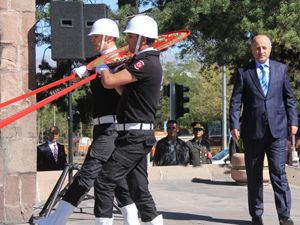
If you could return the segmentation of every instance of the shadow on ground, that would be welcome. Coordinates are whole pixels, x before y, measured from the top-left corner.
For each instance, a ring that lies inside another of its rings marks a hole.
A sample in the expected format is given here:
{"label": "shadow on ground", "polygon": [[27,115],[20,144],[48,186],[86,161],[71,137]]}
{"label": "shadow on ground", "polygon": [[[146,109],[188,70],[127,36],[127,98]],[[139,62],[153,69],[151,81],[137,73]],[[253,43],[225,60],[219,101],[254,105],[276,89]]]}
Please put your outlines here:
{"label": "shadow on ground", "polygon": [[243,220],[227,219],[222,219],[216,218],[209,216],[192,214],[188,213],[174,212],[170,212],[162,211],[164,212],[159,212],[163,214],[163,218],[165,219],[176,220],[182,220],[186,221],[191,220],[195,221],[195,220],[211,222],[227,224],[246,225],[250,225],[251,223],[252,222]]}
{"label": "shadow on ground", "polygon": [[[242,185],[234,181],[221,181],[215,180],[205,179],[197,178],[193,178],[192,181],[194,183],[202,183],[206,184],[219,185],[223,185],[236,186],[240,186]],[[243,184],[242,186],[244,186]]]}

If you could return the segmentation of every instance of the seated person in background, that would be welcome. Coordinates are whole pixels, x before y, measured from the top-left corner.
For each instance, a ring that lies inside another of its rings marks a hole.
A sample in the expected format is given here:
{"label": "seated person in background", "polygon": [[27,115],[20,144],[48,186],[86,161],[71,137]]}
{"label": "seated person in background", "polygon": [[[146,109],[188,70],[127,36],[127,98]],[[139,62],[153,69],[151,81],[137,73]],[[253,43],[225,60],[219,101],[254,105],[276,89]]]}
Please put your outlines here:
{"label": "seated person in background", "polygon": [[211,164],[211,156],[209,142],[205,139],[204,138],[205,129],[203,125],[199,122],[193,122],[191,125],[193,129],[193,133],[194,137],[193,139],[188,141],[187,144],[190,150],[190,163],[194,166],[199,166],[202,164]]}
{"label": "seated person in background", "polygon": [[179,130],[178,124],[176,120],[169,120],[167,123],[167,131],[168,133],[166,137],[157,142],[155,153],[153,159],[153,165],[156,166],[180,165],[187,165],[189,161],[189,149],[185,142],[177,137]]}
{"label": "seated person in background", "polygon": [[64,145],[57,143],[57,141],[59,137],[59,129],[57,126],[53,126],[49,129],[48,136],[48,140],[44,143],[38,146],[37,149],[37,171],[46,171],[59,170],[63,170],[66,162],[66,154],[64,149]]}

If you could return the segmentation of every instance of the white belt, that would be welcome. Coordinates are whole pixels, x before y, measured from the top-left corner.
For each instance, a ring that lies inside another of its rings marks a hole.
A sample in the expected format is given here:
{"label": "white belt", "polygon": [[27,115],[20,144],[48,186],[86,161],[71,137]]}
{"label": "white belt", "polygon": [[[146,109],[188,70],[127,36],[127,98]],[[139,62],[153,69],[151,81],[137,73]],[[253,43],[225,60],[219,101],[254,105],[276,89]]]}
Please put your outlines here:
{"label": "white belt", "polygon": [[152,130],[154,129],[154,125],[151,123],[125,123],[121,124],[116,124],[116,127],[117,131],[121,131],[134,130]]}
{"label": "white belt", "polygon": [[92,121],[93,125],[97,125],[111,123],[116,123],[116,116],[114,115],[108,115],[100,117],[96,118],[92,118],[94,119]]}

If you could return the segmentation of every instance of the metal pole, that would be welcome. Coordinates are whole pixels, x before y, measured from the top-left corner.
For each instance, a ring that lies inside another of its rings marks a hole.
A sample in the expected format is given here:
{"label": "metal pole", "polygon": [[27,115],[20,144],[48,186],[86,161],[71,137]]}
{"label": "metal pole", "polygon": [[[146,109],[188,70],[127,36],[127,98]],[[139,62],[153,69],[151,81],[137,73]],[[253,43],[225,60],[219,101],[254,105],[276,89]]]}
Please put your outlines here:
{"label": "metal pole", "polygon": [[175,120],[175,84],[174,82],[170,82],[170,118],[171,120]]}
{"label": "metal pole", "polygon": [[55,127],[56,125],[56,108],[54,104],[53,109],[53,123]]}
{"label": "metal pole", "polygon": [[[72,100],[72,91],[68,93],[68,154],[69,164],[72,164],[73,162],[73,153],[72,149],[73,143],[72,144],[73,128],[73,117]],[[73,177],[73,173],[72,169],[70,170],[69,171],[69,184],[72,183]],[[68,83],[68,86],[71,86],[72,82],[70,80]]]}
{"label": "metal pole", "polygon": [[226,105],[226,66],[224,65],[222,69],[222,149],[224,149],[228,147],[227,144],[227,122]]}

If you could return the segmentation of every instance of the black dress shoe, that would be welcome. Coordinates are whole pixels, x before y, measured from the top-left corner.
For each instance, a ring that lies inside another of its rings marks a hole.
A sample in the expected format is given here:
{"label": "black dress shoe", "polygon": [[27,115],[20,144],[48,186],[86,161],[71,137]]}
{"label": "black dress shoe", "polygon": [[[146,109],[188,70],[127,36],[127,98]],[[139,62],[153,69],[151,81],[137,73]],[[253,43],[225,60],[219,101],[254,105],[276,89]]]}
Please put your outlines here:
{"label": "black dress shoe", "polygon": [[279,223],[280,221],[280,225],[294,225],[294,223],[292,219],[290,218],[282,218],[284,219],[280,219]]}
{"label": "black dress shoe", "polygon": [[254,218],[253,216],[252,220],[251,225],[263,225],[263,221],[261,217],[256,217]]}

